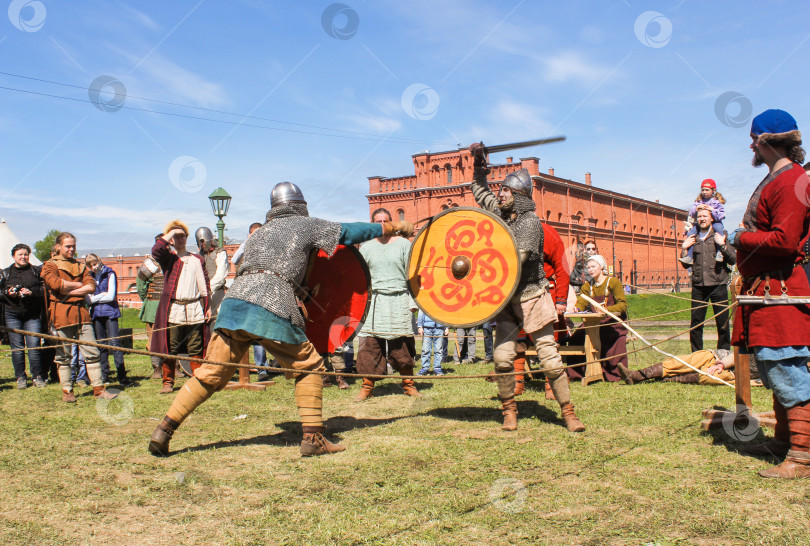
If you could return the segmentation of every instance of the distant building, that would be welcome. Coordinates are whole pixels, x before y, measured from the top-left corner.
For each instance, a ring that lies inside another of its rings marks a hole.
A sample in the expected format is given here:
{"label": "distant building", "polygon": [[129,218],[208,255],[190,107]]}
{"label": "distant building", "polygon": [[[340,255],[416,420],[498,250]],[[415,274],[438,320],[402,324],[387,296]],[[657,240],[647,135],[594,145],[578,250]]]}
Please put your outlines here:
{"label": "distant building", "polygon": [[[683,287],[688,281],[687,275],[679,270],[679,234],[689,211],[593,186],[590,173],[586,173],[584,183],[556,177],[552,168],[546,173],[539,173],[539,157],[527,157],[515,162],[509,156],[505,164],[493,165],[489,179],[493,190],[497,192],[505,175],[524,167],[532,176],[535,186],[533,196],[540,219],[556,228],[567,247],[567,258],[570,266],[586,240],[593,239],[610,266],[615,266],[615,275],[621,275],[623,281],[630,282],[630,272],[635,269],[637,285],[659,288],[672,287],[677,280]],[[473,157],[467,148],[435,153],[422,152],[412,156],[415,174],[391,178],[376,176],[369,177],[369,211],[381,207],[388,209],[396,219],[404,219],[415,222],[429,218],[451,207],[476,206],[471,190]]]}

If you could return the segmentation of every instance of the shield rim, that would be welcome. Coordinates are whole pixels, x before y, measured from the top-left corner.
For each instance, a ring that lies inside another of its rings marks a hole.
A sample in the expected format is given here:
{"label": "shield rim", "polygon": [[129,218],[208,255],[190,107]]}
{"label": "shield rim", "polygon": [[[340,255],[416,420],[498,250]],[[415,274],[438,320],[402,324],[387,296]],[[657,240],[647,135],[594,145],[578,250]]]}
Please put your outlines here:
{"label": "shield rim", "polygon": [[[421,234],[430,227],[433,222],[445,215],[454,213],[460,211],[473,211],[482,213],[494,220],[502,226],[508,234],[515,250],[517,257],[517,272],[516,281],[502,304],[492,313],[482,320],[469,323],[452,324],[446,326],[456,328],[466,328],[480,325],[490,321],[502,311],[510,302],[516,292],[521,277],[522,269],[517,243],[514,235],[508,225],[498,216],[489,210],[479,207],[463,206],[465,207],[452,207],[442,211],[429,219],[425,225],[418,231],[411,245],[408,258],[408,271],[410,271],[410,265],[414,257],[414,252],[417,246],[417,242]],[[411,286],[411,279],[409,276],[407,284],[408,291],[417,306],[426,316],[439,323],[444,324],[429,313],[421,306]]]}
{"label": "shield rim", "polygon": [[[359,250],[355,245],[348,245],[338,244],[331,256],[327,256],[327,259],[332,257],[341,247],[350,249],[359,263],[367,281],[367,296],[364,310],[358,326],[344,342],[344,345],[353,342],[361,330],[367,316],[371,302],[372,282],[370,272],[368,265]],[[306,275],[301,285],[308,287],[311,274],[315,261],[318,257],[319,251],[324,249],[317,249],[312,255],[308,266]],[[327,350],[329,341],[327,336]]]}

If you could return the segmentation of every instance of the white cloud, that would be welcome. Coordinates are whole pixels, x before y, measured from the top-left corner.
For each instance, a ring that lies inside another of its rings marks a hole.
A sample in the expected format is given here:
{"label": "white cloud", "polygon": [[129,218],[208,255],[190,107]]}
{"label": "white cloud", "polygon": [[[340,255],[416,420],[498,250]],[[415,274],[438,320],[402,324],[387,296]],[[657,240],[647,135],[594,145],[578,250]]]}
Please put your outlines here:
{"label": "white cloud", "polygon": [[584,85],[593,85],[601,81],[608,72],[606,68],[585,59],[583,55],[574,51],[565,51],[552,55],[544,56],[541,60],[547,69],[543,75],[546,80],[552,83],[578,83]]}

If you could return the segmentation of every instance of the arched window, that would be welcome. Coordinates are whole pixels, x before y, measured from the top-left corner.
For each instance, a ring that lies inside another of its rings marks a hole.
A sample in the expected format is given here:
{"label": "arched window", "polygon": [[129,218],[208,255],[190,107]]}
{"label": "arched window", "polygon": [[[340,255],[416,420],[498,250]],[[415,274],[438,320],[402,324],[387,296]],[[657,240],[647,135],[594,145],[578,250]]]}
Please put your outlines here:
{"label": "arched window", "polygon": [[137,292],[137,286],[135,283],[131,284],[130,284],[126,291],[132,293]]}
{"label": "arched window", "polygon": [[446,184],[448,185],[452,185],[453,181],[452,172],[452,167],[449,163],[445,165],[446,175]]}
{"label": "arched window", "polygon": [[399,222],[400,221],[404,221],[405,219],[405,213],[403,209],[398,209],[397,214]]}

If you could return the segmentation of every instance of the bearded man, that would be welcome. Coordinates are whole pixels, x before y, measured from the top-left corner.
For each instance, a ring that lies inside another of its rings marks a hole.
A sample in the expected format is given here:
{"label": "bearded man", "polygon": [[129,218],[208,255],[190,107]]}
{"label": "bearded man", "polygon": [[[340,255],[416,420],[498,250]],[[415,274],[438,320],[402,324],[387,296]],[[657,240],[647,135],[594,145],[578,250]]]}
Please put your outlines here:
{"label": "bearded man", "polygon": [[[479,206],[497,214],[503,219],[514,235],[522,264],[521,277],[512,300],[495,318],[496,323],[494,357],[495,371],[502,374],[514,372],[514,362],[516,355],[516,340],[521,328],[530,336],[536,347],[540,368],[544,373],[561,408],[563,418],[569,431],[582,432],[585,428],[576,415],[570,397],[568,378],[558,351],[553,331],[558,314],[544,271],[544,231],[531,197],[533,182],[527,170],[521,169],[508,175],[504,180],[497,196],[488,188],[487,177],[490,171],[486,167],[485,151],[482,143],[476,143],[469,147],[474,156],[474,169],[472,191]],[[503,430],[517,430],[517,409],[514,397],[516,382],[514,375],[496,377],[504,417]]]}
{"label": "bearded man", "polygon": [[[782,110],[768,110],[752,119],[751,134],[754,166],[767,165],[769,172],[753,193],[743,217],[742,226],[730,235],[730,243],[737,251],[738,267],[743,279],[741,293],[770,299],[778,302],[779,296],[807,298],[810,294],[810,285],[801,265],[805,257],[803,249],[808,237],[810,222],[810,194],[807,175],[801,166],[806,152],[801,147],[801,136],[794,118]],[[735,314],[732,343],[753,354],[764,386],[773,390],[773,402],[776,419],[775,437],[769,442],[744,450],[753,454],[787,456],[780,465],[759,472],[760,476],[768,478],[810,478],[810,371],[807,364],[810,353],[810,306],[786,301],[783,305],[742,305]]]}
{"label": "bearded man", "polygon": [[[376,224],[368,223],[337,223],[309,217],[306,200],[297,185],[283,181],[275,186],[271,194],[271,208],[266,217],[266,223],[246,240],[244,254],[234,282],[222,303],[214,328],[215,332],[207,349],[208,359],[221,362],[238,363],[253,342],[261,344],[286,371],[287,378],[295,378],[295,400],[302,423],[303,435],[300,450],[302,456],[324,455],[345,450],[343,445],[331,443],[323,437],[322,404],[322,379],[320,375],[300,372],[325,371],[323,360],[304,332],[305,323],[296,294],[300,290],[312,252],[320,249],[330,255],[334,253],[338,244],[353,245],[376,237],[412,233],[413,226],[406,222]],[[225,387],[235,372],[236,366],[203,363],[179,392],[165,417],[152,434],[148,450],[155,456],[167,456],[172,435],[187,416],[215,392]]]}

